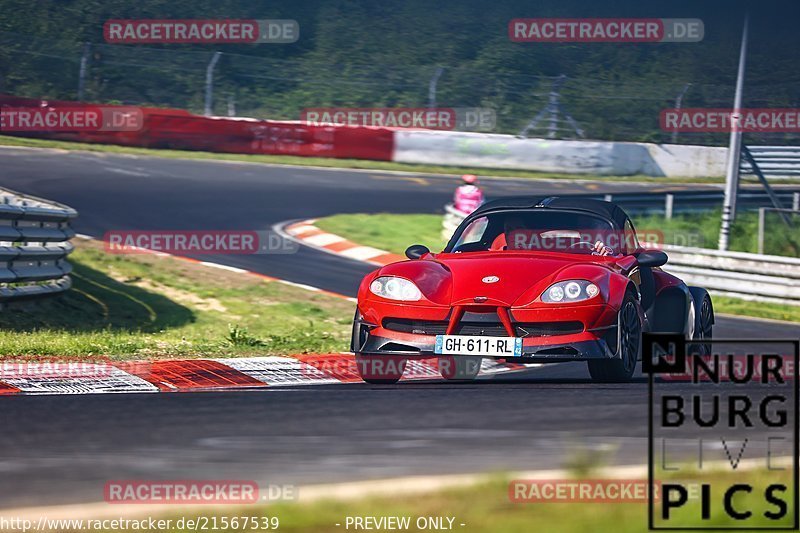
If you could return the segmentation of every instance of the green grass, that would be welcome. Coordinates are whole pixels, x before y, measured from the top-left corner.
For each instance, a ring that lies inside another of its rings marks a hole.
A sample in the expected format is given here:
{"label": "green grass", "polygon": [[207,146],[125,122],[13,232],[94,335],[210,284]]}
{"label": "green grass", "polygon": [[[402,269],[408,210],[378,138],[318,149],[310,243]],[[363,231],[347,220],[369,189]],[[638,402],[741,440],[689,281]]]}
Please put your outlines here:
{"label": "green grass", "polygon": [[375,214],[342,214],[319,219],[315,225],[321,229],[347,238],[359,244],[371,246],[402,255],[410,244],[423,244],[433,251],[440,251],[446,243],[442,237],[442,215],[420,214],[403,215],[384,213]]}
{"label": "green grass", "polygon": [[53,299],[14,304],[2,312],[0,336],[0,357],[23,356],[99,356],[113,358],[232,356],[340,351],[347,348],[353,309],[351,302],[279,283],[178,260],[147,255],[118,255],[105,253],[98,242],[78,240],[77,249],[70,258],[74,266],[73,289]]}
{"label": "green grass", "polygon": [[[307,531],[324,532],[347,531],[345,524],[346,517],[412,517],[410,531],[418,531],[414,524],[418,517],[454,517],[453,530],[466,532],[481,531],[504,532],[556,531],[567,533],[601,532],[638,533],[647,530],[647,502],[573,503],[512,503],[509,499],[509,478],[494,476],[481,483],[471,486],[421,494],[389,497],[368,497],[354,501],[326,500],[304,503],[301,489],[297,503],[280,503],[201,513],[188,511],[160,516],[174,520],[182,516],[205,516],[211,522],[214,518],[240,516],[278,517],[281,531],[303,532]],[[750,508],[757,517],[755,523],[762,525],[791,525],[790,520],[770,524],[762,515],[763,511],[776,509],[763,501],[763,489],[771,483],[785,482],[790,488],[782,497],[791,509],[791,482],[789,475],[772,472],[740,472],[733,475],[719,471],[711,474],[681,476],[682,481],[697,483],[712,481],[712,517],[705,525],[723,527],[742,525],[722,514],[720,484],[749,482],[755,487],[751,494],[738,494],[733,503],[740,509]],[[674,516],[685,524],[696,524],[700,502],[693,500]],[[674,526],[677,522],[659,524]],[[247,532],[251,528],[239,528]],[[179,531],[173,527],[168,531]],[[660,510],[658,502],[655,509]]]}
{"label": "green grass", "polygon": [[[719,236],[721,211],[716,210],[697,214],[684,214],[668,220],[661,216],[637,217],[634,221],[637,231],[658,230],[663,231],[666,244],[692,245],[708,248],[716,248]],[[764,254],[800,257],[800,217],[794,217],[794,227],[787,227],[776,214],[767,213],[765,224],[765,233]],[[758,212],[745,211],[738,214],[729,238],[729,250],[758,253]]]}
{"label": "green grass", "polygon": [[[322,229],[342,236],[357,243],[401,254],[409,244],[424,244],[434,251],[440,251],[446,242],[441,238],[442,215],[422,214],[404,215],[381,213],[375,215],[361,214],[346,214],[336,215],[318,220],[316,225]],[[643,217],[634,221],[638,231],[661,230],[668,241],[683,244],[685,235],[697,235],[706,247],[714,247],[718,234],[719,212],[677,217],[667,221],[662,217]],[[715,312],[795,322],[800,322],[800,306],[760,302],[756,303],[734,298],[714,296]],[[753,230],[755,213],[745,213],[738,218],[732,236],[731,249],[752,252],[753,240],[748,232]],[[789,235],[779,220],[771,220],[771,228],[781,231],[768,236],[768,251],[781,250],[791,252],[800,240],[800,233],[795,229],[795,235]]]}
{"label": "green grass", "polygon": [[7,136],[0,136],[0,145],[87,151],[182,159],[216,160],[288,165],[395,171],[436,174],[457,175],[468,173],[483,176],[528,178],[535,179],[550,179],[651,182],[660,183],[723,183],[722,177],[693,178],[671,177],[656,177],[640,175],[628,176],[604,176],[585,174],[564,174],[502,169],[498,169],[437,165],[421,165],[380,161],[273,155],[258,155],[217,153],[194,151],[143,148],[49,140]]}
{"label": "green grass", "polygon": [[[375,214],[342,214],[320,219],[316,225],[322,229],[341,235],[355,242],[402,254],[409,244],[424,244],[432,250],[441,250],[446,242],[441,236],[442,215],[433,214],[415,214],[409,215],[379,213]],[[668,220],[661,216],[644,216],[633,219],[639,233],[662,232],[665,239],[663,243],[715,248],[719,234],[720,214],[719,210],[704,213],[680,215]],[[800,257],[800,219],[796,220],[796,227],[788,228],[773,214],[767,217],[765,237],[765,253],[796,257]],[[730,237],[730,250],[757,253],[757,212],[744,212],[737,218]]]}
{"label": "green grass", "polygon": [[723,296],[715,295],[713,298],[713,305],[716,313],[728,314],[794,322],[800,322],[800,306],[776,304],[775,303],[755,302]]}

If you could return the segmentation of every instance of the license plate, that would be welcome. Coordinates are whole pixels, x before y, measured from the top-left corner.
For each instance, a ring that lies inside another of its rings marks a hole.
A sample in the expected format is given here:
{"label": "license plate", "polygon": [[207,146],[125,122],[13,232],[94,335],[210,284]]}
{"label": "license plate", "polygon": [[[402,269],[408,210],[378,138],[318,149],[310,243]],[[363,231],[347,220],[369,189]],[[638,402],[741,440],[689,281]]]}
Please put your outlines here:
{"label": "license plate", "polygon": [[474,336],[444,335],[437,335],[434,350],[435,354],[452,355],[476,355],[500,357],[520,357],[522,353],[522,338],[508,337]]}

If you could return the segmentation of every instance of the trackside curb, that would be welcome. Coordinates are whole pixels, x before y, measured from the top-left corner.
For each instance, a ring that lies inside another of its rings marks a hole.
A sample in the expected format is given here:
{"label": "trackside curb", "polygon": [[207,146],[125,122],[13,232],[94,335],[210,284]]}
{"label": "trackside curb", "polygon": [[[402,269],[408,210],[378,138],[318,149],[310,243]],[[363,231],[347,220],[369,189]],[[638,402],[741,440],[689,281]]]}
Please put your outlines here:
{"label": "trackside curb", "polygon": [[316,219],[310,219],[302,221],[278,224],[275,229],[292,239],[307,246],[327,252],[345,258],[378,266],[384,266],[399,261],[406,260],[403,256],[379,249],[354,243],[338,235],[326,232],[314,226]]}
{"label": "trackside curb", "polygon": [[[334,354],[302,354],[287,356],[206,359],[117,361],[55,362],[43,363],[0,360],[0,395],[142,393],[213,391],[259,389],[279,386],[324,385],[362,382],[352,353],[345,352]],[[234,267],[161,252],[141,250],[159,257],[166,257],[261,278],[266,281],[281,283],[355,302],[354,298],[307,285],[297,283]],[[409,360],[403,381],[441,380],[435,359]],[[526,369],[524,365],[497,362],[485,358],[480,371],[482,376]],[[366,260],[357,257],[368,257],[370,262],[383,261],[387,264],[404,258],[371,248],[378,253],[361,251],[350,256],[354,260]],[[311,231],[301,231],[309,220],[290,226],[301,229],[300,234],[311,236]],[[78,239],[89,240],[93,237],[78,234]],[[356,248],[368,248],[349,243]]]}
{"label": "trackside curb", "polygon": [[[0,362],[0,395],[37,394],[85,394],[187,392],[262,389],[268,387],[362,383],[354,357],[350,352],[330,354],[305,354],[293,356],[271,356],[238,358],[135,361],[111,362],[30,363]],[[441,380],[435,359],[409,360],[402,381]],[[525,369],[523,365],[498,362],[486,359],[482,362],[481,376],[485,376]]]}

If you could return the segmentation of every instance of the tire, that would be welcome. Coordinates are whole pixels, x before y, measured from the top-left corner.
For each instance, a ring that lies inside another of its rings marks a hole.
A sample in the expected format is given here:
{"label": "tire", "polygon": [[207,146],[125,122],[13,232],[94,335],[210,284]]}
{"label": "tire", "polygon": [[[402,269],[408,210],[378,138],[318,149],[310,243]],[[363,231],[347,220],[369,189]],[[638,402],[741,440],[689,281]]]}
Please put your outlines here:
{"label": "tire", "polygon": [[446,380],[451,381],[470,381],[475,379],[479,373],[482,361],[482,357],[477,356],[445,356],[438,359],[437,364],[440,375]]}
{"label": "tire", "polygon": [[[690,287],[689,289],[695,304],[695,328],[692,340],[709,340],[713,338],[713,327],[715,320],[712,301],[706,290],[698,287]],[[711,355],[712,351],[712,345],[708,342],[696,342],[688,344],[688,354]]]}
{"label": "tire", "polygon": [[356,366],[362,380],[371,384],[393,384],[398,382],[401,378],[404,372],[407,360],[405,357],[397,356],[367,355],[356,353],[355,356]]}
{"label": "tire", "polygon": [[627,292],[618,315],[618,334],[617,351],[613,359],[595,359],[587,361],[588,370],[593,381],[609,383],[616,382],[626,382],[630,381],[634,373],[641,351],[642,327],[637,308],[637,301],[632,292]]}

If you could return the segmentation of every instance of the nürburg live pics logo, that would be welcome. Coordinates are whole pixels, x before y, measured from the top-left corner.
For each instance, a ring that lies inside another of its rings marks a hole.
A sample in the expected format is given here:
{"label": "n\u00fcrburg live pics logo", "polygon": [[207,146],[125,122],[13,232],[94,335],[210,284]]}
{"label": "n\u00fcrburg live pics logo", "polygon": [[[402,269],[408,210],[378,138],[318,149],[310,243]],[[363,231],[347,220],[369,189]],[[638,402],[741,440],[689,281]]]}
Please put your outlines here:
{"label": "n\u00fcrburg live pics logo", "polygon": [[648,433],[649,485],[648,520],[650,530],[782,530],[798,528],[798,422],[796,407],[798,396],[797,364],[800,340],[718,340],[686,341],[681,335],[644,333],[643,338],[642,369],[649,377],[649,429]]}

